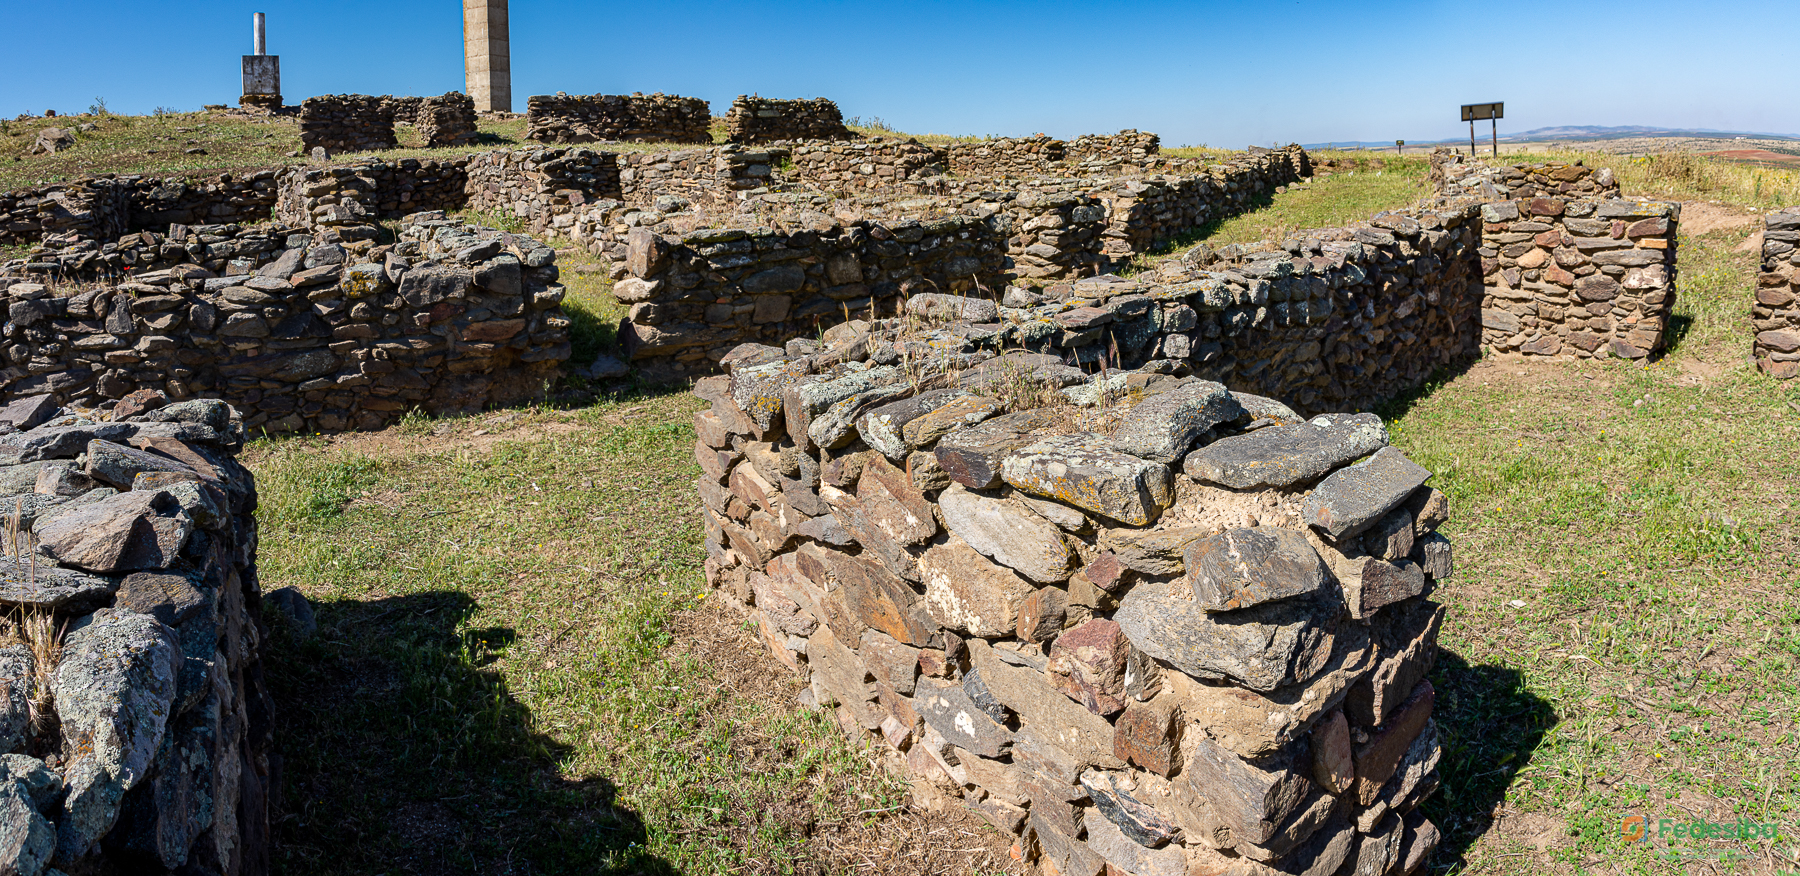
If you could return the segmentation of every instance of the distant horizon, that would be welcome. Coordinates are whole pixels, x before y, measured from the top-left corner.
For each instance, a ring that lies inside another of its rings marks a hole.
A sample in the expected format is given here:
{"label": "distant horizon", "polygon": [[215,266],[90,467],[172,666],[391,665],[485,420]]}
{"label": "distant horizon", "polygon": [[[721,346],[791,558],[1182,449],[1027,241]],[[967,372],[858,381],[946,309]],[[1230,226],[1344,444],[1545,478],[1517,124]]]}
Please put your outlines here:
{"label": "distant horizon", "polygon": [[[1462,4],[1400,0],[1351,8],[1318,0],[1272,5],[1136,0],[1100,5],[1058,0],[917,0],[907,3],[830,0],[692,0],[678,8],[654,4],[612,6],[512,0],[510,7],[514,111],[532,94],[660,92],[705,98],[721,116],[737,94],[833,98],[848,118],[879,119],[907,133],[1018,136],[1041,132],[1062,138],[1131,128],[1158,133],[1165,144],[1241,148],[1249,144],[1439,142],[1467,136],[1457,106],[1474,101],[1506,101],[1503,138],[1577,118],[1599,127],[1652,117],[1676,122],[1671,129],[1721,132],[1800,131],[1800,102],[1782,100],[1770,53],[1744,52],[1744,39],[1758,21],[1785,22],[1792,9],[1774,0],[1734,2],[1731,15],[1695,16],[1672,0],[1575,0],[1556,12],[1570,26],[1602,25],[1609,45],[1630,46],[1629,61],[1592,60],[1572,68],[1568,46],[1544,40],[1492,50],[1480,35],[1497,26],[1490,11]],[[0,55],[0,117],[79,112],[102,96],[111,111],[131,114],[237,103],[241,55],[250,51],[251,12],[268,13],[269,53],[280,56],[287,103],[323,93],[434,94],[463,89],[461,4],[402,0],[379,4],[332,0],[194,0],[172,15],[168,7],[106,0],[67,0],[57,4],[13,4],[6,19],[14,32],[82,48],[81,64],[48,64],[29,51]],[[1566,78],[1535,73],[1565,68]],[[1647,62],[1656,75],[1634,73]]]}

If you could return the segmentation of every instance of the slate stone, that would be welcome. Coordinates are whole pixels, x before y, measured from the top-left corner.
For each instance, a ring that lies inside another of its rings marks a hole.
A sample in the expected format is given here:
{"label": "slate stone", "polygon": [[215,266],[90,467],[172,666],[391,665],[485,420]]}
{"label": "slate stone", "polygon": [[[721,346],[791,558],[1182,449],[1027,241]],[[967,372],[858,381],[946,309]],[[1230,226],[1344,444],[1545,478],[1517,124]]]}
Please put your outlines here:
{"label": "slate stone", "polygon": [[1290,487],[1310,482],[1348,462],[1387,446],[1387,430],[1374,414],[1323,415],[1301,424],[1263,428],[1245,434],[1222,438],[1186,456],[1182,469],[1191,478],[1237,490]]}
{"label": "slate stone", "polygon": [[937,293],[924,293],[911,296],[905,303],[905,310],[909,313],[930,319],[980,324],[994,322],[998,317],[998,309],[994,302],[983,299]]}
{"label": "slate stone", "polygon": [[[1081,775],[1080,784],[1088,792],[1100,814],[1133,842],[1145,848],[1159,848],[1183,837],[1180,825],[1151,806],[1141,802],[1117,784],[1115,774],[1099,770],[1088,770]],[[1104,856],[1112,858],[1098,848]],[[1177,860],[1186,860],[1178,855]]]}
{"label": "slate stone", "polygon": [[810,433],[813,420],[840,402],[879,386],[889,385],[901,379],[899,369],[889,366],[879,366],[862,370],[849,370],[840,374],[815,374],[795,379],[781,391],[781,411],[785,419],[787,433],[802,451],[811,449]]}
{"label": "slate stone", "polygon": [[1449,579],[1454,573],[1452,544],[1443,536],[1435,532],[1430,532],[1415,542],[1412,558],[1433,580]]}
{"label": "slate stone", "polygon": [[1152,576],[1172,575],[1184,571],[1183,556],[1189,546],[1206,535],[1206,529],[1199,527],[1173,527],[1148,530],[1137,530],[1116,528],[1103,530],[1098,539],[1100,547],[1109,553],[1123,567]]}
{"label": "slate stone", "polygon": [[[30,739],[30,727],[33,708],[29,696],[34,684],[34,660],[30,648],[21,642],[0,647],[0,750],[9,752],[23,749]],[[3,850],[8,847],[0,843],[0,864],[4,861]]]}
{"label": "slate stone", "polygon": [[1354,764],[1349,725],[1342,710],[1333,710],[1313,728],[1310,738],[1313,760],[1312,776],[1315,782],[1328,793],[1341,794],[1350,788],[1354,778]]}
{"label": "slate stone", "polygon": [[1304,744],[1294,745],[1276,755],[1254,761],[1245,759],[1208,739],[1196,738],[1183,743],[1190,755],[1181,778],[1193,791],[1209,801],[1215,814],[1232,829],[1234,839],[1239,842],[1259,845],[1267,842],[1298,808],[1310,800],[1318,788],[1311,779],[1311,755]]}
{"label": "slate stone", "polygon": [[1276,869],[1292,876],[1333,876],[1338,873],[1354,848],[1357,836],[1354,823],[1340,813],[1319,829],[1304,843],[1276,864]]}
{"label": "slate stone", "polygon": [[1125,707],[1125,674],[1130,645],[1116,622],[1093,617],[1058,636],[1052,645],[1046,670],[1054,687],[1095,714],[1105,717],[1118,713]]}
{"label": "slate stone", "polygon": [[407,303],[415,307],[424,307],[452,298],[465,298],[473,281],[473,273],[466,268],[438,265],[421,265],[408,271],[401,277],[398,293]]}
{"label": "slate stone", "polygon": [[1407,506],[1403,505],[1393,510],[1376,522],[1362,538],[1363,549],[1372,556],[1386,560],[1405,558],[1413,552],[1415,527],[1415,521]]}
{"label": "slate stone", "polygon": [[36,526],[35,532],[43,549],[58,561],[101,574],[172,566],[194,525],[168,493],[127,492],[114,495]]}
{"label": "slate stone", "polygon": [[190,466],[165,457],[102,439],[94,439],[87,443],[86,474],[96,480],[124,491],[132,489],[137,475],[148,472],[165,472],[198,475]]}
{"label": "slate stone", "polygon": [[1046,818],[1034,810],[1030,815],[1027,823],[1040,851],[1041,860],[1047,869],[1053,867],[1058,876],[1099,876],[1106,871],[1108,862],[1086,844],[1052,825]]}
{"label": "slate stone", "polygon": [[8,557],[0,557],[0,604],[67,610],[103,603],[120,586],[117,579],[58,567],[42,559],[23,561]]}
{"label": "slate stone", "polygon": [[904,430],[909,423],[967,395],[966,391],[958,389],[941,389],[922,393],[911,398],[877,406],[860,415],[855,421],[858,435],[871,447],[896,462],[904,458],[915,446],[906,440]]}
{"label": "slate stone", "polygon": [[1114,723],[1114,755],[1134,766],[1167,777],[1178,765],[1178,748],[1181,732],[1181,715],[1173,696],[1152,699],[1148,702],[1129,701]]}
{"label": "slate stone", "polygon": [[1442,605],[1425,600],[1416,600],[1379,614],[1371,624],[1377,655],[1374,667],[1349,688],[1344,700],[1344,711],[1350,721],[1360,727],[1373,727],[1385,721],[1433,667],[1437,653],[1437,637],[1446,611]]}
{"label": "slate stone", "polygon": [[1208,612],[1227,612],[1317,592],[1329,582],[1329,570],[1303,532],[1277,527],[1234,528],[1190,543],[1182,559],[1197,605]]}
{"label": "slate stone", "polygon": [[1112,727],[1108,722],[1057,692],[1040,671],[1007,663],[981,638],[967,642],[971,664],[982,676],[984,683],[996,698],[1017,714],[1022,739],[1028,730],[1057,751],[1052,754],[1046,748],[1045,755],[1063,759],[1073,765],[1120,769],[1124,764],[1112,754]]}
{"label": "slate stone", "polygon": [[971,492],[959,484],[953,484],[939,495],[937,501],[945,526],[978,552],[1040,584],[1050,584],[1067,580],[1079,558],[1064,542],[1059,528],[1018,503]]}
{"label": "slate stone", "polygon": [[[61,495],[59,493],[37,489],[46,468],[73,469],[72,463],[58,461],[54,462],[37,461],[12,465],[0,466],[0,495],[11,496],[33,492],[45,492],[50,495]],[[0,509],[1,514],[10,509]]]}
{"label": "slate stone", "polygon": [[1031,442],[1031,433],[1054,422],[1053,416],[1045,410],[1035,409],[994,417],[976,425],[957,429],[947,434],[938,442],[934,452],[942,469],[955,481],[973,489],[985,489],[998,485],[1001,480],[1001,463],[1012,451]]}
{"label": "slate stone", "polygon": [[147,776],[163,738],[175,699],[182,654],[174,632],[150,616],[126,610],[103,608],[65,638],[63,659],[54,674],[53,691],[70,759],[61,770],[69,791],[58,818],[57,860],[74,861],[84,857],[99,839],[112,829],[125,794]]}
{"label": "slate stone", "polygon": [[1000,412],[1002,405],[998,400],[982,396],[960,395],[953,398],[941,406],[920,415],[904,424],[901,431],[902,440],[908,447],[927,447],[957,428],[981,422]]}
{"label": "slate stone", "polygon": [[53,395],[45,394],[16,399],[0,409],[0,424],[6,424],[18,431],[26,431],[32,429],[53,418],[59,408]]}
{"label": "slate stone", "polygon": [[1420,872],[1437,848],[1441,840],[1441,835],[1435,825],[1427,819],[1419,811],[1415,810],[1404,817],[1405,832],[1402,844],[1402,852],[1399,858],[1401,872],[1409,874]]}
{"label": "slate stone", "polygon": [[1018,614],[1026,597],[1034,591],[1032,585],[1008,568],[994,563],[976,551],[958,536],[952,534],[948,539],[927,549],[917,561],[925,586],[925,604],[932,617],[939,625],[974,636],[993,637],[1008,635],[1016,628]]}
{"label": "slate stone", "polygon": [[1336,542],[1358,535],[1404,501],[1432,475],[1428,470],[1412,462],[1397,448],[1384,447],[1368,459],[1345,468],[1324,479],[1306,499],[1302,511],[1305,522]]}
{"label": "slate stone", "polygon": [[1021,602],[1015,634],[1020,640],[1033,643],[1045,642],[1053,638],[1061,632],[1067,615],[1068,597],[1066,590],[1056,587],[1041,587],[1036,589]]}
{"label": "slate stone", "polygon": [[800,367],[781,359],[753,365],[740,364],[732,370],[730,377],[730,398],[753,426],[752,434],[760,440],[771,440],[771,432],[778,434],[785,429],[786,422],[783,416],[783,392],[804,373]]}
{"label": "slate stone", "polygon": [[294,635],[301,640],[309,638],[317,632],[317,622],[309,600],[295,587],[289,586],[276,589],[264,596],[264,602],[286,619]]}
{"label": "slate stone", "polygon": [[208,598],[184,576],[150,572],[137,572],[125,577],[119,585],[115,605],[155,617],[159,621],[171,627],[178,626],[210,607]]}
{"label": "slate stone", "polygon": [[1244,412],[1237,422],[1267,421],[1275,425],[1293,425],[1301,423],[1306,419],[1281,402],[1261,396],[1235,391],[1230,394],[1240,404]]}
{"label": "slate stone", "polygon": [[1242,406],[1222,384],[1209,381],[1193,381],[1170,391],[1152,396],[1133,407],[1121,418],[1111,437],[1112,446],[1125,453],[1164,464],[1173,464],[1180,460],[1204,434],[1220,424],[1236,420],[1244,414]]}
{"label": "slate stone", "polygon": [[997,723],[1004,725],[1012,719],[1012,712],[995,697],[982,680],[979,670],[971,669],[963,675],[961,686],[965,694],[990,717]]}
{"label": "slate stone", "polygon": [[839,551],[820,549],[800,551],[795,561],[801,574],[814,582],[833,582],[841,593],[846,609],[864,626],[882,632],[898,642],[917,647],[927,644],[936,627],[912,589],[888,570],[884,565],[865,556],[853,556]]}
{"label": "slate stone", "polygon": [[860,415],[866,411],[893,401],[911,396],[915,390],[908,383],[891,383],[863,391],[835,403],[811,420],[807,435],[810,445],[829,450],[844,446],[856,438],[856,423]]}
{"label": "slate stone", "polygon": [[0,442],[0,460],[13,464],[50,459],[73,459],[85,451],[89,440],[100,439],[120,442],[129,440],[140,432],[140,423],[98,423],[93,425],[41,426],[30,431],[5,436]]}
{"label": "slate stone", "polygon": [[1421,680],[1403,704],[1380,726],[1369,733],[1367,740],[1357,745],[1355,751],[1356,777],[1353,792],[1361,804],[1366,806],[1373,802],[1381,788],[1393,774],[1415,739],[1424,728],[1431,715],[1435,693],[1429,681]]}
{"label": "slate stone", "polygon": [[56,828],[45,817],[31,798],[28,788],[23,780],[8,776],[0,780],[0,871],[17,876],[40,876],[51,863],[56,847]]}
{"label": "slate stone", "polygon": [[1324,668],[1332,653],[1336,620],[1332,610],[1313,599],[1291,599],[1224,613],[1207,612],[1184,593],[1173,592],[1174,585],[1143,583],[1128,592],[1113,616],[1135,647],[1197,679],[1227,680],[1256,691],[1269,691],[1310,678]]}
{"label": "slate stone", "polygon": [[1022,447],[1006,457],[1001,465],[1003,480],[1022,491],[1051,499],[1131,525],[1145,525],[1155,520],[1173,499],[1169,467],[1112,450],[1105,439],[1092,433],[1078,433],[1045,439]]}
{"label": "slate stone", "polygon": [[1013,733],[997,722],[957,685],[941,683],[931,679],[920,679],[913,705],[922,719],[950,743],[985,757],[999,757],[1012,745]]}
{"label": "slate stone", "polygon": [[[1345,603],[1352,617],[1361,618],[1370,617],[1384,607],[1421,594],[1426,587],[1426,578],[1422,569],[1414,562],[1404,559],[1392,563],[1370,557],[1365,557],[1339,565],[1338,577]],[[1342,570],[1346,567],[1354,571],[1346,573]]]}

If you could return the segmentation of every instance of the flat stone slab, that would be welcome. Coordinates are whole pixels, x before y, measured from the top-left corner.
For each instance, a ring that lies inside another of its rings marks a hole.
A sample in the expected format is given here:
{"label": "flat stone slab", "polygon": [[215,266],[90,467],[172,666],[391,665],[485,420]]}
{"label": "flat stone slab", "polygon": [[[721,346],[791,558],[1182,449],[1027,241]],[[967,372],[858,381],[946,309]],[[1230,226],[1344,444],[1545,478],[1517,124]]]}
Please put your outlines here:
{"label": "flat stone slab", "polygon": [[1140,584],[1127,593],[1113,617],[1135,647],[1196,679],[1229,680],[1243,687],[1265,692],[1308,679],[1323,669],[1330,660],[1336,626],[1334,613],[1318,600],[1292,599],[1225,613],[1208,612],[1185,594],[1172,591],[1176,585]]}
{"label": "flat stone slab", "polygon": [[1127,454],[1165,464],[1174,464],[1206,433],[1219,424],[1236,420],[1244,414],[1242,406],[1222,384],[1209,381],[1192,381],[1173,390],[1152,396],[1126,412],[1112,436],[1112,446]]}
{"label": "flat stone slab", "polygon": [[1301,531],[1276,527],[1234,528],[1189,544],[1182,558],[1197,605],[1209,612],[1231,611],[1318,592],[1330,579],[1328,567]]}
{"label": "flat stone slab", "polygon": [[1128,455],[1110,447],[1107,439],[1089,432],[1049,438],[1023,447],[1008,456],[1002,463],[1002,477],[1007,483],[1025,492],[1052,499],[1131,525],[1145,525],[1155,520],[1172,501],[1170,469],[1164,464]]}
{"label": "flat stone slab", "polygon": [[916,445],[908,443],[905,437],[905,427],[913,421],[968,395],[965,390],[943,389],[922,393],[913,397],[877,406],[866,411],[856,418],[855,424],[857,432],[868,445],[896,462],[901,461]]}
{"label": "flat stone slab", "polygon": [[998,723],[967,695],[961,686],[941,683],[931,679],[919,679],[914,703],[917,713],[949,743],[985,757],[1000,757],[1013,742],[1013,733]]}
{"label": "flat stone slab", "polygon": [[0,603],[53,609],[102,602],[112,595],[119,587],[119,579],[57,567],[52,561],[41,559],[35,563],[0,556]]}
{"label": "flat stone slab", "polygon": [[939,495],[938,502],[946,527],[983,555],[1007,566],[1039,584],[1049,584],[1067,580],[1078,559],[1065,543],[1057,526],[1019,503],[977,494],[954,483]]}
{"label": "flat stone slab", "polygon": [[1187,455],[1183,463],[1184,472],[1193,479],[1239,490],[1273,487],[1282,488],[1310,482],[1351,461],[1388,445],[1388,436],[1380,418],[1372,414],[1323,415],[1305,423],[1264,428],[1241,435],[1222,438]]}
{"label": "flat stone slab", "polygon": [[1031,433],[1052,423],[1054,418],[1044,410],[1031,410],[997,416],[975,425],[957,429],[943,436],[934,449],[939,465],[951,479],[973,489],[984,489],[997,485],[1001,480],[1001,463],[1012,451],[1031,442]]}
{"label": "flat stone slab", "polygon": [[1403,502],[1431,477],[1431,472],[1411,461],[1398,449],[1385,447],[1368,459],[1340,470],[1323,480],[1305,501],[1302,511],[1305,522],[1335,541],[1358,535]]}

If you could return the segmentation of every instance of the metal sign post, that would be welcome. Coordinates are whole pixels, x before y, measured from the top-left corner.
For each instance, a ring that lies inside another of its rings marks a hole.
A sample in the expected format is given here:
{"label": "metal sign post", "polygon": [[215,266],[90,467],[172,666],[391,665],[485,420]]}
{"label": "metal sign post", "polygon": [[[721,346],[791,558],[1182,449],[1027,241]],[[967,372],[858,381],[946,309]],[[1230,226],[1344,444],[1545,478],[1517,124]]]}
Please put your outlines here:
{"label": "metal sign post", "polygon": [[1492,149],[1494,155],[1497,156],[1497,119],[1503,117],[1503,102],[1461,105],[1461,119],[1470,123],[1470,132],[1471,156],[1476,155],[1474,121],[1481,119],[1489,119],[1491,123]]}

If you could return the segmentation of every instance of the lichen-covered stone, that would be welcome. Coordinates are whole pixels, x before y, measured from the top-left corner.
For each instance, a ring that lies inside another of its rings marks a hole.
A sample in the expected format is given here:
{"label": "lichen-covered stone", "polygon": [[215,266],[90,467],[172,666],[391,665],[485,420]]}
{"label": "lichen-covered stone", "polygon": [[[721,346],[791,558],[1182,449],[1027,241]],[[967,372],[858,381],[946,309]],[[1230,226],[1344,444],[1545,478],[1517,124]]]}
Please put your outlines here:
{"label": "lichen-covered stone", "polygon": [[1155,520],[1172,501],[1170,470],[1163,464],[1123,454],[1109,447],[1105,439],[1088,432],[1045,439],[1022,447],[1004,459],[1001,474],[1008,484],[1032,494],[1049,498],[1131,525],[1145,525]]}
{"label": "lichen-covered stone", "polygon": [[1270,487],[1288,487],[1307,483],[1354,459],[1370,454],[1387,445],[1388,435],[1379,418],[1372,414],[1323,415],[1305,423],[1263,428],[1242,435],[1223,438],[1187,455],[1183,463],[1184,472],[1191,478],[1240,490]]}

